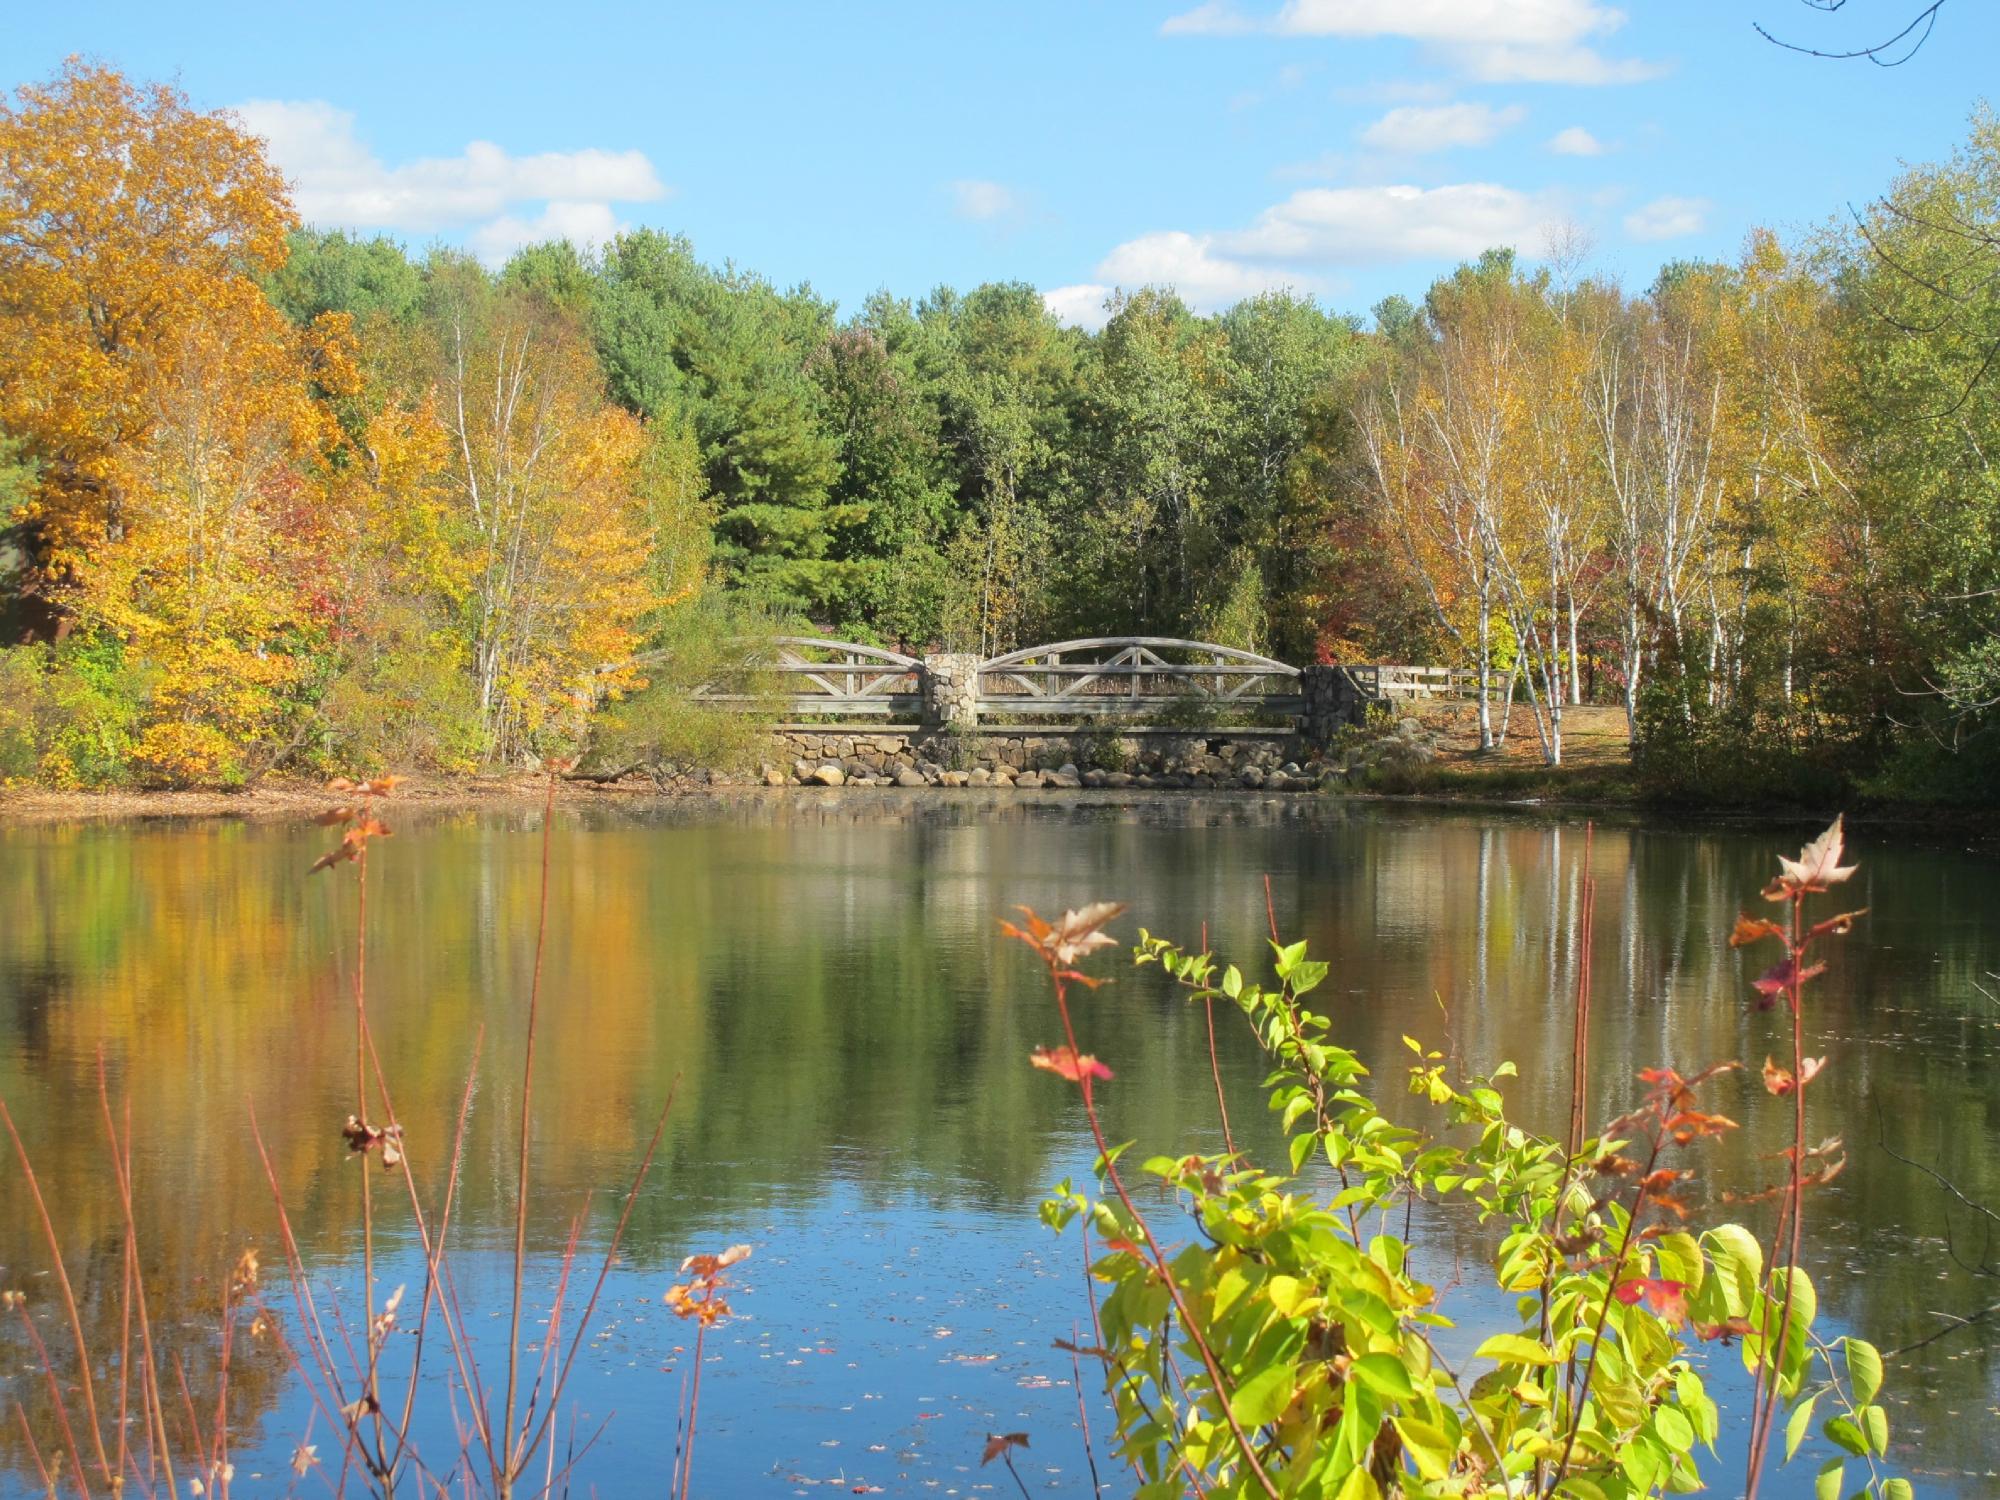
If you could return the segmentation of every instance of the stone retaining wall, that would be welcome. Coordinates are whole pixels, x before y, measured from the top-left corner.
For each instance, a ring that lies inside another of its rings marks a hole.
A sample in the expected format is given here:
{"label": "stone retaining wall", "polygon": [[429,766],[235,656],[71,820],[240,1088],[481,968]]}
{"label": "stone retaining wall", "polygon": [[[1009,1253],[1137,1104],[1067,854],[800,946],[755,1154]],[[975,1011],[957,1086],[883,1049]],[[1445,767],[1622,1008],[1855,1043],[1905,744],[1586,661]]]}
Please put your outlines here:
{"label": "stone retaining wall", "polygon": [[1319,784],[1323,772],[1295,735],[1215,731],[1199,734],[1045,734],[988,731],[966,734],[935,734],[895,730],[870,733],[830,727],[824,731],[791,729],[774,734],[774,758],[758,769],[763,784],[1052,787],[1245,787],[1304,790]]}

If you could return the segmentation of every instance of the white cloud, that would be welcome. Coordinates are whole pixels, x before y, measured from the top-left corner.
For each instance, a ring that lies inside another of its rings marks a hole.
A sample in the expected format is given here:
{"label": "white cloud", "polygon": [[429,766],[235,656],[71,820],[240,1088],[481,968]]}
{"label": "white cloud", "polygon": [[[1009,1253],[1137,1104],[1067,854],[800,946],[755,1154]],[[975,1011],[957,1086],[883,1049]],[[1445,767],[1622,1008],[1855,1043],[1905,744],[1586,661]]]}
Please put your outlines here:
{"label": "white cloud", "polygon": [[1480,103],[1463,102],[1432,107],[1404,106],[1389,111],[1362,131],[1361,140],[1371,146],[1404,153],[1429,153],[1453,148],[1485,145],[1526,117],[1526,109],[1517,105],[1499,109]]}
{"label": "white cloud", "polygon": [[1044,294],[1044,304],[1061,320],[1090,328],[1102,327],[1108,316],[1103,304],[1115,289],[1134,290],[1147,286],[1171,288],[1191,307],[1202,312],[1219,310],[1265,291],[1283,288],[1314,290],[1317,279],[1280,266],[1254,264],[1215,250],[1222,237],[1175,230],[1147,234],[1117,246],[1095,269],[1095,281],[1052,289]]}
{"label": "white cloud", "polygon": [[1104,326],[1109,316],[1106,302],[1114,290],[1111,286],[1094,283],[1082,283],[1048,290],[1043,293],[1043,303],[1050,313],[1063,323],[1096,331]]}
{"label": "white cloud", "polygon": [[1169,18],[1161,26],[1162,35],[1237,35],[1260,29],[1257,23],[1244,16],[1225,0],[1205,0],[1192,10]]}
{"label": "white cloud", "polygon": [[1285,287],[1318,292],[1327,286],[1326,272],[1341,266],[1466,259],[1494,246],[1531,246],[1562,213],[1553,199],[1492,184],[1468,183],[1429,189],[1407,186],[1302,189],[1270,208],[1243,230],[1196,234],[1178,230],[1150,233],[1121,244],[1100,262],[1090,282],[1055,288],[1043,294],[1046,306],[1063,320],[1094,328],[1105,322],[1102,302],[1115,287],[1172,286],[1197,310],[1216,310],[1264,291]]}
{"label": "white cloud", "polygon": [[529,219],[505,214],[471,230],[467,241],[477,256],[490,264],[500,264],[522,247],[554,239],[567,239],[581,249],[594,250],[615,237],[624,228],[608,203],[589,201],[553,200],[537,215]]}
{"label": "white cloud", "polygon": [[975,222],[987,222],[1017,216],[1023,206],[1018,194],[1003,184],[991,180],[973,179],[959,179],[949,184],[956,216]]}
{"label": "white cloud", "polygon": [[1707,213],[1712,206],[1707,199],[1665,196],[1647,203],[1624,218],[1623,225],[1628,235],[1637,240],[1658,240],[1698,234],[1705,226]]}
{"label": "white cloud", "polygon": [[1220,0],[1212,0],[1169,20],[1160,29],[1167,35],[1227,35],[1270,30],[1284,35],[1399,38],[1423,44],[1444,61],[1480,81],[1600,84],[1633,82],[1658,75],[1658,65],[1604,57],[1587,44],[1619,29],[1625,13],[1597,0],[1288,0],[1274,17],[1264,21],[1247,16]]}
{"label": "white cloud", "polygon": [[[471,227],[470,240],[482,255],[525,232],[534,237],[562,234],[603,237],[617,227],[611,204],[658,201],[669,194],[648,158],[639,151],[582,150],[517,156],[490,142],[472,141],[459,156],[420,158],[391,168],[356,136],[354,115],[323,101],[252,100],[235,108],[247,128],[266,139],[272,161],[291,180],[295,205],[305,221],[330,227],[400,230],[420,234]],[[522,209],[540,203],[540,213],[523,218]]]}
{"label": "white cloud", "polygon": [[1547,149],[1556,154],[1583,157],[1593,157],[1605,154],[1609,148],[1588,130],[1580,126],[1571,126],[1560,131],[1546,143]]}
{"label": "white cloud", "polygon": [[1345,265],[1466,258],[1493,246],[1525,244],[1557,211],[1549,200],[1491,183],[1464,183],[1427,189],[1406,185],[1303,189],[1261,214],[1249,229],[1215,237],[1222,252],[1248,258]]}

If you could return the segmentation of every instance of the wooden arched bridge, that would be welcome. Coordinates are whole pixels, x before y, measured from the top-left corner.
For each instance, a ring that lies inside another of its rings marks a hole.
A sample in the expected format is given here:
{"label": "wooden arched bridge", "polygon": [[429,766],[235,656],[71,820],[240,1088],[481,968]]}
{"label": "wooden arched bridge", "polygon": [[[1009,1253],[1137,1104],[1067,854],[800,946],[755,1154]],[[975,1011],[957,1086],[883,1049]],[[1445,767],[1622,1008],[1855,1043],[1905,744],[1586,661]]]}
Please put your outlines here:
{"label": "wooden arched bridge", "polygon": [[[747,649],[740,674],[716,679],[694,690],[706,702],[773,706],[799,719],[921,722],[938,728],[967,728],[990,721],[1156,724],[1226,717],[1296,722],[1332,707],[1319,699],[1341,698],[1348,713],[1358,701],[1455,694],[1463,685],[1450,669],[1385,666],[1296,667],[1263,655],[1210,642],[1152,636],[1083,638],[1034,646],[987,658],[968,653],[935,653],[920,658],[873,646],[809,636],[780,636]],[[763,693],[750,690],[753,678],[769,685]]]}

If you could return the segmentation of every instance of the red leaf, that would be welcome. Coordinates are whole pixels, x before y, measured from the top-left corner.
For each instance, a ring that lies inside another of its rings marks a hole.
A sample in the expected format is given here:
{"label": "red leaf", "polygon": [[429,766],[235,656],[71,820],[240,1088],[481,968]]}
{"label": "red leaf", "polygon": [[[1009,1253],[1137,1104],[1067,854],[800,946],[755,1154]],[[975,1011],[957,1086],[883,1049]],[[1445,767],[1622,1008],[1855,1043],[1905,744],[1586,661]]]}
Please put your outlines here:
{"label": "red leaf", "polygon": [[1613,1295],[1621,1302],[1629,1306],[1644,1301],[1651,1311],[1675,1328],[1683,1325],[1687,1318],[1687,1286],[1686,1282],[1649,1278],[1631,1278],[1614,1287]]}
{"label": "red leaf", "polygon": [[1036,1048],[1031,1055],[1031,1063],[1037,1068],[1052,1072],[1070,1081],[1080,1083],[1086,1078],[1109,1080],[1114,1076],[1110,1069],[1088,1054],[1078,1054],[1068,1045],[1056,1048]]}
{"label": "red leaf", "polygon": [[1795,983],[1801,986],[1825,971],[1824,963],[1814,964],[1800,971],[1793,956],[1788,955],[1752,982],[1754,987],[1763,998],[1760,1004],[1767,1009],[1780,995],[1786,993]]}

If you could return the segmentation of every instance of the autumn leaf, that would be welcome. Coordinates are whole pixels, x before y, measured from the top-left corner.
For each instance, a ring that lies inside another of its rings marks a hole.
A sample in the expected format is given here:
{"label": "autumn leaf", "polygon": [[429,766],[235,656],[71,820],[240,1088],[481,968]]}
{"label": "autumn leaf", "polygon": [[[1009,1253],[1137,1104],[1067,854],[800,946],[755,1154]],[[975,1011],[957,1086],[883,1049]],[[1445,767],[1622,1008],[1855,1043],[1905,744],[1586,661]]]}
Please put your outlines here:
{"label": "autumn leaf", "polygon": [[1114,1075],[1110,1069],[1088,1054],[1078,1054],[1067,1045],[1055,1048],[1037,1048],[1031,1054],[1031,1062],[1034,1067],[1054,1073],[1070,1081],[1080,1083],[1087,1078],[1110,1080]]}
{"label": "autumn leaf", "polygon": [[320,813],[312,820],[318,826],[333,826],[343,824],[351,820],[355,814],[355,809],[351,806],[343,806]]}
{"label": "autumn leaf", "polygon": [[1025,918],[1024,927],[1002,920],[1003,932],[1026,943],[1051,963],[1067,968],[1089,953],[1105,947],[1115,946],[1115,941],[1101,930],[1103,926],[1124,912],[1125,903],[1097,902],[1083,908],[1066,911],[1055,923],[1046,922],[1029,907],[1019,907]]}
{"label": "autumn leaf", "polygon": [[1833,935],[1844,936],[1851,932],[1854,922],[1867,913],[1869,909],[1864,907],[1816,922],[1809,930],[1806,940],[1811,941],[1824,936]]}
{"label": "autumn leaf", "polygon": [[1770,937],[1783,938],[1785,929],[1769,919],[1752,918],[1745,914],[1739,914],[1729,940],[1731,947],[1743,947]]}
{"label": "autumn leaf", "polygon": [[1826,967],[1824,963],[1817,963],[1800,969],[1795,958],[1788,955],[1751,982],[1760,995],[1760,1008],[1770,1008],[1781,994],[1787,993],[1795,984],[1801,986],[1823,973]]}
{"label": "autumn leaf", "polygon": [[1632,1278],[1617,1284],[1612,1293],[1622,1303],[1631,1306],[1643,1301],[1650,1310],[1671,1326],[1680,1327],[1687,1321],[1687,1284],[1681,1281],[1650,1278]]}
{"label": "autumn leaf", "polygon": [[999,1435],[989,1435],[982,1452],[981,1465],[985,1465],[997,1458],[1001,1458],[1014,1448],[1026,1449],[1030,1446],[1028,1434],[1018,1432]]}
{"label": "autumn leaf", "polygon": [[1781,873],[1764,891],[1768,900],[1783,901],[1811,892],[1825,892],[1836,884],[1845,883],[1858,869],[1858,865],[1844,867],[1839,864],[1844,842],[1844,816],[1837,816],[1833,824],[1803,849],[1797,861],[1780,856]]}

